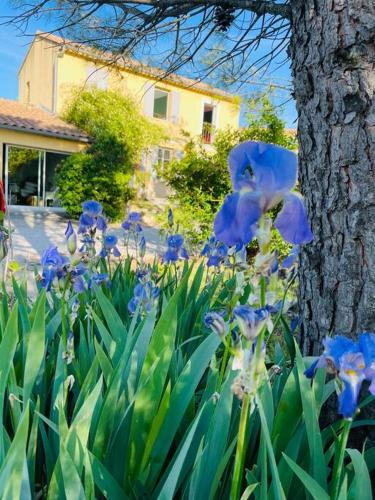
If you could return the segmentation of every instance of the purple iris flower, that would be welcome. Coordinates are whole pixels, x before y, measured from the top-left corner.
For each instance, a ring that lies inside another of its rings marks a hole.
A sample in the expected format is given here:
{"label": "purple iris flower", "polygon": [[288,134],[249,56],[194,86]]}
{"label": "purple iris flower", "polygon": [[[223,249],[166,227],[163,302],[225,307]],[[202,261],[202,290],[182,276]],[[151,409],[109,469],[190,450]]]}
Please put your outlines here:
{"label": "purple iris flower", "polygon": [[246,339],[251,340],[255,339],[259,334],[262,328],[266,322],[269,317],[269,312],[268,308],[264,307],[264,308],[255,309],[247,305],[239,305],[234,308],[233,312],[236,319],[238,323],[242,333]]}
{"label": "purple iris flower", "polygon": [[324,367],[328,372],[336,375],[342,382],[343,388],[339,396],[339,412],[346,419],[352,418],[356,410],[358,403],[358,398],[361,387],[364,380],[368,380],[371,384],[369,388],[370,392],[375,396],[375,335],[371,333],[361,333],[358,343],[352,340],[340,335],[333,338],[326,338],[324,342],[325,349],[322,355],[305,371],[305,375],[310,379],[315,375],[317,368]]}
{"label": "purple iris flower", "polygon": [[88,214],[84,213],[83,212],[80,216],[79,220],[78,233],[81,234],[87,233],[89,231],[94,227],[95,223],[95,218]]}
{"label": "purple iris flower", "polygon": [[82,211],[88,215],[92,217],[97,217],[102,214],[102,205],[98,202],[94,200],[89,200],[82,203]]}
{"label": "purple iris flower", "polygon": [[141,213],[137,212],[130,212],[127,217],[127,219],[123,221],[121,225],[124,230],[127,231],[132,231],[137,233],[142,232],[142,227],[140,223],[141,221]]}
{"label": "purple iris flower", "polygon": [[85,201],[82,205],[83,212],[79,218],[79,222],[78,233],[83,234],[90,232],[95,232],[96,228],[100,231],[105,232],[107,228],[107,224],[105,219],[102,214],[103,209],[100,203],[94,200],[88,200],[90,201]]}
{"label": "purple iris flower", "polygon": [[98,230],[104,233],[107,229],[107,224],[106,219],[102,216],[98,216],[96,220],[96,226]]}
{"label": "purple iris flower", "polygon": [[69,219],[67,226],[67,228],[65,232],[65,238],[67,243],[67,247],[70,254],[72,255],[76,252],[77,248],[77,236],[73,228],[72,223]]}
{"label": "purple iris flower", "polygon": [[293,152],[281,147],[260,142],[249,141],[238,145],[230,153],[228,159],[230,174],[234,192],[226,197],[224,203],[216,216],[214,223],[214,232],[219,240],[230,246],[238,244],[248,244],[256,234],[259,220],[262,215],[282,201],[285,205],[277,217],[274,224],[284,239],[293,244],[309,243],[313,238],[309,225],[301,196],[291,192],[297,181],[297,157]]}
{"label": "purple iris flower", "polygon": [[369,389],[372,395],[375,395],[375,335],[369,332],[365,332],[360,336],[359,341],[361,349],[363,354],[366,367],[365,371],[366,379],[371,382]]}
{"label": "purple iris flower", "polygon": [[73,286],[74,291],[78,293],[81,293],[85,291],[85,282],[83,278],[83,276],[87,270],[85,266],[81,263],[80,263],[72,269],[70,275]]}
{"label": "purple iris flower", "polygon": [[93,287],[93,283],[94,284],[98,286],[105,285],[108,289],[111,285],[111,282],[107,273],[98,273],[96,274],[92,274],[89,281],[88,286],[89,290]]}
{"label": "purple iris flower", "polygon": [[91,251],[89,250],[95,250],[95,240],[90,236],[86,234],[85,234],[83,238],[81,239],[82,245],[79,250],[80,253],[87,253]]}
{"label": "purple iris flower", "polygon": [[69,264],[69,259],[61,254],[58,250],[56,246],[51,246],[43,252],[41,257],[42,273],[42,286],[48,291],[50,290],[53,282],[54,278],[60,279],[66,276]]}
{"label": "purple iris flower", "polygon": [[177,262],[181,258],[187,260],[189,256],[186,249],[184,245],[184,237],[180,234],[177,234],[168,236],[167,241],[167,251],[163,254],[162,259],[163,263],[169,263],[173,262],[173,263]]}
{"label": "purple iris flower", "polygon": [[201,250],[201,255],[207,257],[207,267],[219,267],[223,263],[224,263],[228,255],[228,247],[223,243],[217,240],[215,236],[211,236],[205,245],[202,251]]}
{"label": "purple iris flower", "polygon": [[299,251],[299,245],[294,245],[291,250],[289,254],[282,262],[282,268],[291,268],[296,262],[298,257]]}
{"label": "purple iris flower", "polygon": [[129,313],[133,315],[136,311],[138,307],[145,312],[150,312],[155,301],[159,296],[160,292],[159,288],[154,286],[150,281],[143,283],[137,283],[134,288],[133,295],[132,299],[128,302],[128,309]]}
{"label": "purple iris flower", "polygon": [[104,236],[102,249],[101,250],[99,254],[100,257],[104,258],[111,254],[116,257],[119,257],[121,254],[117,246],[118,240],[117,236],[112,234],[108,234]]}

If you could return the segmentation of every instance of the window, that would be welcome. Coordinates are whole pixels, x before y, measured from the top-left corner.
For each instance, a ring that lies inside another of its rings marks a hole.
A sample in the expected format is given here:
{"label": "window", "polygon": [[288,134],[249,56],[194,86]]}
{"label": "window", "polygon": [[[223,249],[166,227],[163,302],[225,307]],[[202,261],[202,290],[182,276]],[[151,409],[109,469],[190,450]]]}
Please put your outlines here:
{"label": "window", "polygon": [[214,116],[214,111],[215,109],[213,105],[208,104],[204,104],[203,115],[203,116],[202,139],[204,143],[210,144],[212,141],[213,134]]}
{"label": "window", "polygon": [[172,159],[172,150],[165,148],[158,147],[156,152],[157,154],[155,163],[163,167],[169,164]]}
{"label": "window", "polygon": [[155,87],[154,98],[154,103],[153,114],[154,118],[167,119],[168,109],[168,98],[169,92],[156,88]]}
{"label": "window", "polygon": [[99,68],[93,65],[89,65],[87,72],[87,81],[89,85],[95,86],[99,89],[106,90],[108,87],[108,70],[105,68]]}

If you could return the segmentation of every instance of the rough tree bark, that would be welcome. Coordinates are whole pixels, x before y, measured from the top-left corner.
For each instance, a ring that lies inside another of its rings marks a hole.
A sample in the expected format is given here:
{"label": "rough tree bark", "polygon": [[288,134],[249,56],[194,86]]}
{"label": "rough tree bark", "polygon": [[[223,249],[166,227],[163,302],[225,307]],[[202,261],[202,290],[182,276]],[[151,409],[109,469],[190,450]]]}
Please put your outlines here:
{"label": "rough tree bark", "polygon": [[321,352],[321,340],[327,333],[341,333],[354,337],[363,330],[375,331],[375,78],[375,0],[293,0],[292,5],[292,36],[290,48],[299,121],[298,128],[300,159],[300,181],[315,238],[313,243],[305,247],[301,255],[300,278],[300,301],[302,328],[301,341],[305,354],[315,355]]}

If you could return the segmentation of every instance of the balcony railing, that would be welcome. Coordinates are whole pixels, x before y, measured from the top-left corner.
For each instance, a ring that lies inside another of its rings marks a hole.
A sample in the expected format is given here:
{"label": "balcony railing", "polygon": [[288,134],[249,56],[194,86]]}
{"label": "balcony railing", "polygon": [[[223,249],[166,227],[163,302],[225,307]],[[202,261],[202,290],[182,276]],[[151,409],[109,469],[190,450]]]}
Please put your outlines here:
{"label": "balcony railing", "polygon": [[214,128],[212,124],[211,123],[203,122],[202,133],[202,139],[203,143],[207,144],[211,144],[213,139],[214,132]]}

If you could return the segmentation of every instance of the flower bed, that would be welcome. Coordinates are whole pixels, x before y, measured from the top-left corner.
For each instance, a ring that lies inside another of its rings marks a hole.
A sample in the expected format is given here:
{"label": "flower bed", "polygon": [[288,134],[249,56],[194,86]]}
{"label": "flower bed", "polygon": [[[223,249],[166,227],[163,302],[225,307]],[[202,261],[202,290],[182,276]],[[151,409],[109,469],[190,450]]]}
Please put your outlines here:
{"label": "flower bed", "polygon": [[[101,205],[93,200],[84,203],[77,233],[69,222],[66,233],[68,256],[54,246],[43,252],[41,276],[37,276],[38,294],[35,302],[29,299],[26,285],[14,280],[11,294],[3,290],[0,312],[0,403],[0,498],[9,498],[223,498],[333,498],[372,498],[369,472],[374,466],[374,448],[362,452],[346,447],[350,428],[373,424],[358,417],[358,396],[363,380],[374,381],[375,335],[364,333],[357,343],[340,337],[326,340],[324,353],[317,360],[303,359],[295,339],[299,321],[293,310],[298,246],[312,239],[300,197],[290,192],[296,180],[296,161],[279,148],[251,143],[235,148],[229,160],[235,192],[227,198],[215,221],[215,235],[205,244],[198,262],[189,256],[183,236],[176,231],[171,211],[168,217],[169,230],[163,255],[151,264],[145,261],[146,246],[140,214],[132,212],[123,223],[125,245],[134,238],[136,254],[120,255],[117,237],[109,233]],[[272,221],[267,216],[268,209],[283,199],[285,204],[275,223],[286,240],[295,245],[289,257],[280,263],[276,252],[269,252]],[[336,388],[339,393],[339,417],[321,430],[318,421]],[[255,235],[258,239],[260,251],[252,265],[247,262],[246,245]],[[370,404],[372,396],[366,397],[359,406]],[[254,179],[246,170],[250,162]],[[326,380],[326,371],[335,376]]]}

